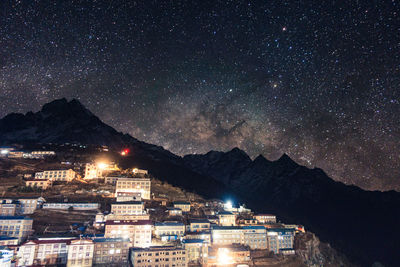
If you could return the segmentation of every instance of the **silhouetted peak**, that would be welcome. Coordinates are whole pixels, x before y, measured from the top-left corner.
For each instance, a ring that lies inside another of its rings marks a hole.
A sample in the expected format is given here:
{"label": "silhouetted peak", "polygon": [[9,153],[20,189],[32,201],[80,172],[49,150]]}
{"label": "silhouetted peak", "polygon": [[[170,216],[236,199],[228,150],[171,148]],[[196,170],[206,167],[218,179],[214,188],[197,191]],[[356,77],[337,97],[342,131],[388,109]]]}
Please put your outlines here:
{"label": "silhouetted peak", "polygon": [[50,115],[58,115],[56,116],[65,115],[63,116],[73,114],[79,116],[83,114],[89,115],[93,115],[92,113],[81,104],[79,100],[75,99],[73,99],[69,101],[65,98],[61,98],[48,103],[43,106],[41,111],[43,114]]}
{"label": "silhouetted peak", "polygon": [[285,153],[275,162],[277,162],[281,164],[292,166],[298,166],[298,164],[294,161]]}
{"label": "silhouetted peak", "polygon": [[233,158],[247,161],[251,160],[249,156],[248,156],[246,152],[236,147],[231,150],[225,153],[227,154],[224,154],[230,158]]}

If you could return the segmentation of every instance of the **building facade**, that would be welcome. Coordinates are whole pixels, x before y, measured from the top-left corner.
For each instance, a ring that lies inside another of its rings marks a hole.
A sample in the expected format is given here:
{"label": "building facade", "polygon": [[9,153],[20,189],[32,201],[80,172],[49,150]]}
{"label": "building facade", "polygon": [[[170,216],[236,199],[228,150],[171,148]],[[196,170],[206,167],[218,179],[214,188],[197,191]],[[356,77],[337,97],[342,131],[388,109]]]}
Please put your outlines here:
{"label": "building facade", "polygon": [[189,202],[179,201],[177,201],[173,203],[174,208],[178,208],[182,210],[182,212],[190,212],[191,208],[191,203]]}
{"label": "building facade", "polygon": [[180,267],[184,267],[188,266],[186,252],[183,248],[179,248],[171,246],[159,246],[161,247],[138,248],[130,248],[130,260],[131,266],[140,267],[156,266],[161,267],[171,266]]}
{"label": "building facade", "polygon": [[116,188],[115,195],[117,196],[119,192],[125,192],[140,193],[141,198],[144,199],[150,199],[151,183],[150,178],[119,178],[116,183]]}
{"label": "building facade", "polygon": [[282,228],[270,228],[272,229],[267,229],[267,235],[268,249],[276,254],[281,253],[282,250],[286,251],[292,249],[293,249],[295,231],[294,229]]}
{"label": "building facade", "polygon": [[102,177],[102,173],[103,173],[101,168],[96,164],[88,163],[86,163],[85,168],[85,172],[84,179],[91,179],[98,178]]}
{"label": "building facade", "polygon": [[45,190],[51,186],[52,184],[51,180],[45,179],[26,179],[25,182],[25,186],[28,187],[36,188],[40,189]]}
{"label": "building facade", "polygon": [[192,232],[200,232],[209,231],[210,229],[211,224],[208,220],[204,219],[205,220],[190,220],[189,225],[189,231]]}
{"label": "building facade", "polygon": [[223,212],[219,212],[217,215],[219,221],[219,225],[222,226],[235,226],[236,224],[236,215],[230,212],[224,211]]}
{"label": "building facade", "polygon": [[254,219],[255,219],[260,223],[264,224],[265,223],[276,223],[276,216],[271,214],[256,214],[258,215],[254,215]]}
{"label": "building facade", "polygon": [[24,241],[32,232],[32,227],[33,219],[21,216],[0,216],[0,231],[1,235],[5,235],[10,237],[14,237],[18,238],[18,242]]}
{"label": "building facade", "polygon": [[111,213],[115,214],[116,215],[140,215],[144,213],[144,203],[140,201],[127,201],[123,202],[116,202],[111,204]]}
{"label": "building facade", "polygon": [[183,223],[179,222],[159,222],[154,224],[154,235],[159,238],[163,241],[167,241],[176,240],[184,236],[185,230],[185,226]]}
{"label": "building facade", "polygon": [[131,246],[129,239],[123,238],[97,238],[93,239],[94,249],[93,266],[127,266],[128,260],[129,249]]}
{"label": "building facade", "polygon": [[98,203],[44,203],[42,207],[44,209],[52,209],[67,210],[71,208],[74,210],[95,210],[100,208],[100,204]]}
{"label": "building facade", "polygon": [[132,246],[139,247],[151,247],[152,227],[152,222],[148,220],[139,221],[125,220],[112,220],[106,221],[105,228],[105,238],[129,238],[130,242],[131,242]]}
{"label": "building facade", "polygon": [[67,267],[91,267],[93,263],[94,248],[94,244],[92,240],[88,239],[79,239],[75,240],[72,240],[68,246]]}
{"label": "building facade", "polygon": [[192,263],[203,264],[207,262],[208,254],[208,248],[209,244],[202,239],[186,239],[182,241],[183,246],[186,252],[188,263]]}
{"label": "building facade", "polygon": [[40,172],[35,173],[35,179],[48,179],[52,181],[59,181],[68,182],[72,181],[75,177],[76,172],[71,169],[67,169],[69,170],[48,170]]}

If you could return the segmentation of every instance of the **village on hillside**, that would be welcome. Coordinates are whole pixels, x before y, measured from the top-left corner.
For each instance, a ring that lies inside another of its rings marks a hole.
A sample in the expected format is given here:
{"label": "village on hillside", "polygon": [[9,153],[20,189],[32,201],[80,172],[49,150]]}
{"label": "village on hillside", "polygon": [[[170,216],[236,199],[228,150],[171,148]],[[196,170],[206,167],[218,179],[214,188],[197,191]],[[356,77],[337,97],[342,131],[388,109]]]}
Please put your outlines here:
{"label": "village on hillside", "polygon": [[303,266],[296,254],[298,236],[305,236],[305,228],[300,225],[282,223],[274,214],[257,214],[243,204],[231,199],[206,199],[196,194],[174,186],[155,178],[140,166],[123,169],[119,166],[117,158],[129,156],[129,149],[111,152],[106,146],[90,147],[73,144],[65,144],[61,146],[45,147],[35,150],[14,146],[0,148],[0,176],[1,180],[0,217],[0,266],[128,266],[151,267],[213,266]]}

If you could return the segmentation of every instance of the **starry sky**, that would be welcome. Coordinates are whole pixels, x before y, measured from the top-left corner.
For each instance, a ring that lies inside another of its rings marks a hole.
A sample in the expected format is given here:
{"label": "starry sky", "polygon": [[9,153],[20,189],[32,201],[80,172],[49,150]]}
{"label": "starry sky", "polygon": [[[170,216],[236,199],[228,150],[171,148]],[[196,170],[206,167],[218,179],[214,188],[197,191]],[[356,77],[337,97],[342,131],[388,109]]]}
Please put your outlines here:
{"label": "starry sky", "polygon": [[252,157],[262,154],[272,161],[285,152],[299,163],[312,167],[320,167],[335,179],[367,189],[400,190],[400,2],[388,0],[342,1],[238,1],[178,1],[129,1],[125,0],[85,1],[15,1],[5,0],[0,2],[0,117],[12,112],[38,111],[44,103],[60,97],[76,98],[108,124],[141,140],[163,146],[176,154],[204,153],[210,150],[228,150],[236,146],[244,150]]}

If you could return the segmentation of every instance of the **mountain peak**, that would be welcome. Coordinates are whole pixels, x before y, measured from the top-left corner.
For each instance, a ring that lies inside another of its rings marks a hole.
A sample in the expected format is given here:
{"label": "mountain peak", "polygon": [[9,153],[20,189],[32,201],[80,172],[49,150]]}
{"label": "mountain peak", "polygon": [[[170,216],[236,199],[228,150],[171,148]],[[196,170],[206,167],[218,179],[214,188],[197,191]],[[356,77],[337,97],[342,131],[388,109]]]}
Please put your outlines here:
{"label": "mountain peak", "polygon": [[295,166],[299,166],[296,162],[291,159],[285,152],[276,162],[286,166],[290,166],[294,167]]}
{"label": "mountain peak", "polygon": [[71,99],[73,100],[69,101],[65,98],[61,98],[53,101],[46,104],[42,106],[41,112],[45,114],[52,114],[56,115],[56,114],[60,115],[61,114],[82,113],[82,112],[87,115],[93,115],[90,111],[83,106],[80,101],[76,99]]}

